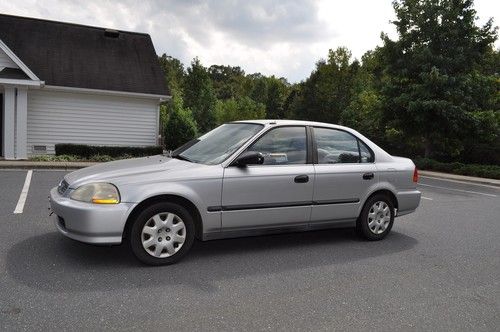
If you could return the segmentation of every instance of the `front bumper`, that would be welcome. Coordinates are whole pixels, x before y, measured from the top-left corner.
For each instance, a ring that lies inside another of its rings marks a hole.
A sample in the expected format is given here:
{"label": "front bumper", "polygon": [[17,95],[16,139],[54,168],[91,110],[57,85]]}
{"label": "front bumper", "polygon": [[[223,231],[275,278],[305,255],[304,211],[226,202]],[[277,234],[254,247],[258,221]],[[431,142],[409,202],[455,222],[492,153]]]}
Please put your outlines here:
{"label": "front bumper", "polygon": [[397,216],[401,216],[412,212],[416,210],[420,203],[421,199],[421,192],[417,190],[410,190],[406,191],[402,191],[398,192],[396,196],[398,203],[398,209]]}
{"label": "front bumper", "polygon": [[121,244],[123,232],[127,218],[134,207],[136,203],[123,203],[106,205],[92,204],[73,200],[62,196],[58,193],[57,188],[53,188],[50,192],[50,206],[55,215],[55,224],[60,233],[72,239],[87,243],[96,244]]}

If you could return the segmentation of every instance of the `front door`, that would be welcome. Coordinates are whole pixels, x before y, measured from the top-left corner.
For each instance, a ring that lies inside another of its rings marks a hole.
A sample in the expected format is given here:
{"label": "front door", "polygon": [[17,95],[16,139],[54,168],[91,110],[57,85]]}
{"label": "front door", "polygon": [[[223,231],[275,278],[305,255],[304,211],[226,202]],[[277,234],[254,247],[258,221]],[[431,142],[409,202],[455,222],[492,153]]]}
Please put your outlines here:
{"label": "front door", "polygon": [[222,227],[223,231],[262,228],[275,228],[283,226],[307,226],[310,217],[314,180],[314,166],[308,161],[306,128],[302,126],[273,127],[247,149],[247,151],[257,151],[264,154],[264,165],[250,165],[246,167],[228,166],[224,171],[222,202]]}
{"label": "front door", "polygon": [[329,128],[314,128],[314,138],[317,151],[317,162],[315,166],[316,179],[313,199],[314,203],[311,218],[311,224],[336,221],[346,221],[356,219],[360,211],[360,207],[370,188],[378,182],[378,176],[373,153],[363,142],[346,131]]}

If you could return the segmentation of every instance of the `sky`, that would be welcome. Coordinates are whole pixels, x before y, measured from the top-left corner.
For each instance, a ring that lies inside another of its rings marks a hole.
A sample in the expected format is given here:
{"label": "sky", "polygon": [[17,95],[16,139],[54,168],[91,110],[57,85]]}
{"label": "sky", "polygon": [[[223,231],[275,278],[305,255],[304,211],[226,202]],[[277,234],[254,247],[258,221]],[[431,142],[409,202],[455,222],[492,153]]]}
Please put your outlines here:
{"label": "sky", "polygon": [[[389,22],[395,18],[390,0],[217,0],[127,0],[117,1],[95,0],[0,0],[0,13],[62,21],[129,31],[145,32],[151,35],[156,51],[160,55],[165,53],[179,59],[187,66],[196,55],[206,67],[215,64],[239,66],[247,73],[259,72],[264,74],[287,78],[291,82],[298,82],[308,77],[318,60],[326,57],[329,49],[345,46],[351,50],[354,57],[360,59],[365,52],[381,44],[380,35],[382,31],[396,38],[395,28]],[[480,25],[492,16],[498,26],[500,18],[500,0],[474,0]]]}

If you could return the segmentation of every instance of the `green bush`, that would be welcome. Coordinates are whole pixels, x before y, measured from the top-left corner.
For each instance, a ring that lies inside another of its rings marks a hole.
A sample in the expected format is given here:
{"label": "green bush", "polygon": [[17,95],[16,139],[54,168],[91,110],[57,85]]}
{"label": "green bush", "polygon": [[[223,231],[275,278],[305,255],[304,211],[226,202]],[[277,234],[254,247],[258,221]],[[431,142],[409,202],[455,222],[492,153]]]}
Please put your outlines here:
{"label": "green bush", "polygon": [[29,159],[32,161],[59,162],[106,162],[115,160],[135,158],[136,157],[128,154],[126,154],[114,157],[107,155],[100,154],[96,154],[91,156],[87,158],[74,155],[42,155],[34,156]]}
{"label": "green bush", "polygon": [[38,161],[57,162],[68,162],[79,161],[82,159],[77,156],[73,155],[68,155],[64,154],[66,155],[42,155],[34,156],[29,159],[32,161]]}
{"label": "green bush", "polygon": [[168,113],[168,118],[165,124],[164,132],[165,144],[168,150],[173,150],[181,146],[196,137],[197,133],[197,126],[190,109],[183,107],[183,103],[181,95],[177,93],[173,93],[172,99],[167,107]]}
{"label": "green bush", "polygon": [[441,162],[426,158],[418,158],[414,160],[417,167],[422,170],[430,170],[463,175],[482,177],[487,178],[500,179],[500,166],[496,165],[488,165],[470,164],[466,164],[458,162],[447,163]]}
{"label": "green bush", "polygon": [[117,157],[119,158],[114,158],[108,155],[101,155],[97,154],[99,155],[94,155],[89,158],[89,161],[96,162],[106,162],[111,161],[115,159],[125,159],[127,158]]}
{"label": "green bush", "polygon": [[160,154],[164,151],[161,146],[136,147],[122,146],[98,146],[78,144],[55,144],[55,150],[56,156],[65,155],[73,155],[82,158],[89,159],[93,156],[100,155],[105,155],[115,159],[122,156],[127,155],[135,157],[140,157]]}
{"label": "green bush", "polygon": [[54,157],[56,156],[50,155],[37,155],[39,156],[34,156],[29,158],[29,160],[34,161],[54,161]]}

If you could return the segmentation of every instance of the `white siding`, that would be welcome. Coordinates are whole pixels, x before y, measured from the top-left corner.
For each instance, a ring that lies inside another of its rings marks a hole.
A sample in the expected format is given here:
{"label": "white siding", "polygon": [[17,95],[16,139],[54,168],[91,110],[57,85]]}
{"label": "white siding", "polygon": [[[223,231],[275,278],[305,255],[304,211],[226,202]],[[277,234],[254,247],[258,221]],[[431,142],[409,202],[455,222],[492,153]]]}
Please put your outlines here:
{"label": "white siding", "polygon": [[28,96],[27,154],[34,154],[33,145],[47,146],[47,153],[54,154],[54,144],[61,143],[66,143],[117,146],[147,146],[156,144],[158,104],[157,100],[124,97],[36,90],[29,90]]}
{"label": "white siding", "polygon": [[5,67],[10,68],[18,68],[18,67],[5,52],[1,49],[0,50],[0,70]]}

